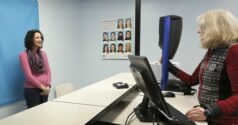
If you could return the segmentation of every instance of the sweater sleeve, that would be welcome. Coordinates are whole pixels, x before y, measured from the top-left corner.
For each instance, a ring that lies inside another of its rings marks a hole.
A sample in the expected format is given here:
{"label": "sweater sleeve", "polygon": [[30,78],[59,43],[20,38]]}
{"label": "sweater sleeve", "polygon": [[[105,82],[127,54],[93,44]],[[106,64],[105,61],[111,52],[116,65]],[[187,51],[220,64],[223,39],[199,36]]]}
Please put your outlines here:
{"label": "sweater sleeve", "polygon": [[51,72],[48,60],[48,59],[46,54],[43,50],[42,53],[44,61],[45,73],[47,77],[47,85],[51,86]]}
{"label": "sweater sleeve", "polygon": [[38,88],[40,88],[41,83],[40,82],[40,81],[35,78],[32,74],[28,59],[28,57],[26,53],[27,52],[21,52],[19,57],[20,59],[21,66],[25,75],[27,80],[32,84]]}
{"label": "sweater sleeve", "polygon": [[231,47],[230,48],[226,59],[227,73],[230,81],[231,87],[232,96],[231,96],[228,98],[227,99],[218,101],[217,104],[219,106],[222,113],[222,114],[226,115],[231,114],[238,111],[238,45],[235,45]]}
{"label": "sweater sleeve", "polygon": [[187,74],[187,73],[173,65],[174,64],[169,63],[169,72],[170,72],[184,82],[189,85],[195,85],[199,84],[199,80],[198,77],[199,75],[200,63],[195,70],[192,74],[192,75]]}

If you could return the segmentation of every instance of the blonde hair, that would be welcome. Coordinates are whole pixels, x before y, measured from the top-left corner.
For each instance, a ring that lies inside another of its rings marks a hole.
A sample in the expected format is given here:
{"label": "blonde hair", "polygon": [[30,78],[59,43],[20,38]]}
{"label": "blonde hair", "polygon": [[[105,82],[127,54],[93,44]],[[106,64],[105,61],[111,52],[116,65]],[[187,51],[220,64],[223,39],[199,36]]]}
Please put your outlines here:
{"label": "blonde hair", "polygon": [[237,42],[238,38],[238,22],[234,15],[229,12],[229,11],[221,9],[216,9],[218,10],[211,10],[207,12],[204,13],[197,18],[197,22],[199,27],[202,34],[202,46],[203,48],[212,49],[228,46],[232,43],[235,42]]}

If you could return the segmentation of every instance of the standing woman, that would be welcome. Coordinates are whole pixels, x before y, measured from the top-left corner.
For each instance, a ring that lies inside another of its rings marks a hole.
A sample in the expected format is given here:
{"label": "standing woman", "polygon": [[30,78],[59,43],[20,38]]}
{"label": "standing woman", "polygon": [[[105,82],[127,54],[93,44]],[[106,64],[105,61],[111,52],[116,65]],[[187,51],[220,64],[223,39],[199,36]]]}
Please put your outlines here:
{"label": "standing woman", "polygon": [[42,33],[38,30],[32,30],[28,31],[25,37],[25,46],[26,50],[20,53],[20,62],[25,76],[24,89],[25,87],[24,95],[26,102],[28,108],[38,105],[47,101],[50,90],[51,85],[51,73],[46,53],[42,50],[41,50],[44,39]]}

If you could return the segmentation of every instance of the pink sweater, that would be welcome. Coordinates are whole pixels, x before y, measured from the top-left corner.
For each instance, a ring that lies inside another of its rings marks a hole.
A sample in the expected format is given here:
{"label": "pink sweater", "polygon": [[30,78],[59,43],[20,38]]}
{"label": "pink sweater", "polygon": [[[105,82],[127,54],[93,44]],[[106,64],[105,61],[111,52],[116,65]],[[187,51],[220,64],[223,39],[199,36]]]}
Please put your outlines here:
{"label": "pink sweater", "polygon": [[43,73],[37,73],[32,71],[29,64],[28,57],[26,51],[21,52],[20,55],[20,62],[24,73],[26,78],[25,77],[24,87],[27,88],[38,88],[41,86],[39,85],[50,86],[51,82],[51,73],[49,65],[47,56],[45,52],[41,50],[42,52],[42,56],[44,63],[45,72]]}

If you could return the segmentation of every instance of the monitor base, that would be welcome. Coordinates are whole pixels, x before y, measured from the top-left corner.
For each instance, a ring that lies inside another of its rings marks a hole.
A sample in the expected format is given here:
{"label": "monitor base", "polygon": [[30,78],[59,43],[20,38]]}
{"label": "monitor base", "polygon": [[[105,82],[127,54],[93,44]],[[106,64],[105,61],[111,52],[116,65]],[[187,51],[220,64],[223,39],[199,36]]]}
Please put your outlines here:
{"label": "monitor base", "polygon": [[152,122],[165,121],[165,120],[156,108],[152,106],[153,107],[145,107],[140,104],[134,109],[134,113],[135,112],[137,118],[138,118],[140,122]]}

